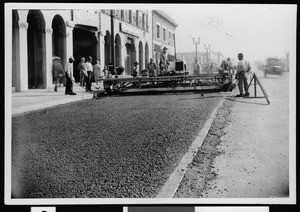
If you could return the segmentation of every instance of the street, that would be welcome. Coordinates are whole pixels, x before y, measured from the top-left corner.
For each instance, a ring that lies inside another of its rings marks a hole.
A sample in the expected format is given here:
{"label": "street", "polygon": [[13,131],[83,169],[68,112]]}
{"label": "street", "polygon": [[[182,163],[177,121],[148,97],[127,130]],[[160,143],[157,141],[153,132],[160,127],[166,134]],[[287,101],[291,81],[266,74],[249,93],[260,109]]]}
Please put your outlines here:
{"label": "street", "polygon": [[206,121],[212,111],[226,93],[207,93],[203,95],[195,93],[173,93],[175,94],[149,95],[116,96],[99,99],[84,100],[80,102],[72,103],[13,117],[12,122],[12,189],[13,197],[32,198],[101,198],[108,197],[112,198],[123,197],[155,197]]}

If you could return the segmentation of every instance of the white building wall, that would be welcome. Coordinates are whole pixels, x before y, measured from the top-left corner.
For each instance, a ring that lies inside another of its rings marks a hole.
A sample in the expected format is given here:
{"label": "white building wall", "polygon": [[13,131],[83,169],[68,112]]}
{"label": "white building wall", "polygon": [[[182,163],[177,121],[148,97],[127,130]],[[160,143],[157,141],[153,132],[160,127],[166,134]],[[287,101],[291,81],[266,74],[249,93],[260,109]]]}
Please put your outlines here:
{"label": "white building wall", "polygon": [[[17,79],[17,84],[16,91],[28,91],[28,58],[27,31],[28,27],[27,18],[29,10],[17,10],[19,17],[19,50],[18,54],[20,55],[19,60],[20,67]],[[46,69],[44,74],[44,81],[46,85],[46,89],[53,89],[54,85],[52,83],[52,31],[53,33],[52,27],[52,23],[53,19],[56,14],[60,15],[64,20],[66,25],[66,20],[70,20],[70,10],[41,10],[45,23],[45,63]],[[73,54],[73,43],[72,36],[73,38],[72,28],[66,26],[67,39],[66,46],[67,58]]]}
{"label": "white building wall", "polygon": [[[73,55],[73,31],[75,24],[71,19],[71,14],[70,10],[41,10],[41,12],[45,21],[45,63],[46,69],[44,75],[45,79],[46,89],[53,89],[54,86],[52,80],[52,35],[53,31],[52,26],[52,22],[55,15],[60,15],[64,21],[66,28],[66,48],[65,53],[66,59]],[[19,43],[18,41],[20,58],[19,60],[20,68],[17,74],[17,84],[16,91],[28,91],[28,56],[27,33],[28,26],[27,19],[29,10],[18,10],[19,20]],[[138,37],[134,39],[136,51],[136,56],[135,60],[139,62],[139,42],[141,41],[143,45],[143,68],[145,68],[145,49],[146,43],[148,44],[149,58],[153,57],[152,46],[152,12],[148,10],[148,32],[131,25],[130,26],[134,27]],[[98,36],[99,41],[97,48],[98,48],[100,63],[103,68],[104,60],[104,37],[107,29],[111,34],[111,20],[110,16],[102,13],[100,13],[100,32]],[[114,29],[114,34],[119,34],[121,39],[121,65],[125,68],[126,48],[125,43],[128,35],[120,31],[120,23],[124,23],[121,21],[115,18]]]}
{"label": "white building wall", "polygon": [[[135,47],[136,51],[136,56],[135,61],[139,61],[139,42],[141,41],[143,45],[143,63],[145,63],[145,47],[146,41],[148,44],[149,56],[149,60],[152,56],[152,31],[151,20],[149,16],[148,15],[149,21],[148,19],[149,31],[147,32],[139,28],[132,25],[129,25],[135,29],[135,32],[138,37],[139,38],[135,37],[134,42]],[[125,46],[128,34],[124,33],[125,32],[120,31],[120,23],[129,24],[124,22],[117,19],[114,19],[114,37],[118,34],[120,35],[121,41],[121,64],[124,68],[125,66],[126,52],[126,46]],[[107,29],[111,34],[111,17],[108,15],[101,13],[100,23],[101,31],[103,35],[102,42],[102,46],[104,49],[104,37],[106,33]],[[105,49],[101,50],[101,59],[102,60],[104,65],[104,50]],[[143,64],[142,68],[145,68],[145,65]],[[149,15],[152,12],[148,12]]]}
{"label": "white building wall", "polygon": [[27,43],[27,31],[28,27],[27,18],[28,10],[21,10],[23,11],[18,11],[19,19],[19,53],[18,51],[20,61],[19,62],[20,64],[19,73],[16,74],[19,75],[16,91],[27,91],[28,89],[28,62]]}
{"label": "white building wall", "polygon": [[[65,23],[66,27],[66,53],[67,51],[66,57],[69,58],[73,53],[73,27],[71,27],[67,26],[66,21],[71,19],[70,18],[70,10],[41,10],[42,13],[45,20],[45,24],[46,54],[46,75],[45,73],[46,79],[46,88],[52,90],[54,87],[52,80],[52,35],[53,31],[52,26],[53,19],[55,15],[60,15],[63,19]],[[64,68],[64,66],[66,64],[62,64]]]}

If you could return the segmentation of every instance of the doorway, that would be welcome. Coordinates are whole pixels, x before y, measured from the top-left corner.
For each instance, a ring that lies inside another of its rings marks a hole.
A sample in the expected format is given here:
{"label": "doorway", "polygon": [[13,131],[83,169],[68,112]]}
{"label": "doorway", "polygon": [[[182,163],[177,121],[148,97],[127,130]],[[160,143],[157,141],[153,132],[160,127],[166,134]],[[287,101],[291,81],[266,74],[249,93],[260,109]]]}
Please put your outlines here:
{"label": "doorway", "polygon": [[131,75],[131,72],[133,68],[133,64],[135,61],[136,56],[136,52],[135,45],[131,43],[126,43],[126,65],[125,70],[126,68],[126,73],[127,75]]}
{"label": "doorway", "polygon": [[94,28],[90,29],[87,27],[84,28],[79,26],[76,26],[73,31],[73,55],[75,59],[73,69],[74,77],[76,82],[79,82],[80,78],[80,72],[77,68],[81,58],[84,57],[87,59],[88,56],[91,56],[93,58],[92,63],[93,66],[95,63],[99,58],[97,58],[97,45],[98,41],[95,32],[96,31]]}
{"label": "doorway", "polygon": [[28,88],[31,89],[42,88],[46,88],[46,65],[45,32],[45,22],[41,11],[37,10],[30,10],[28,14],[27,20],[28,24],[27,36],[28,48]]}

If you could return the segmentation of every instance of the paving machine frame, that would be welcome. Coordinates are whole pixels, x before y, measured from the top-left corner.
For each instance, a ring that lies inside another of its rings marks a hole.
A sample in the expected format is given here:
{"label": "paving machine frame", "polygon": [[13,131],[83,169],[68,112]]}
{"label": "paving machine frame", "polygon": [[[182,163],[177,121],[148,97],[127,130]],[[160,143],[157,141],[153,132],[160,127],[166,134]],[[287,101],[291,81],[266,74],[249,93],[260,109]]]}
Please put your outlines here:
{"label": "paving machine frame", "polygon": [[175,63],[175,70],[171,70],[163,75],[162,74],[157,76],[152,77],[146,76],[141,76],[135,77],[123,75],[120,72],[117,76],[118,71],[114,72],[117,74],[112,75],[110,74],[108,78],[100,78],[96,81],[103,82],[104,89],[107,94],[113,94],[131,92],[154,92],[191,91],[208,90],[227,91],[231,91],[234,87],[232,74],[227,72],[217,73],[200,73],[196,75],[191,75],[186,71],[186,67],[183,61],[178,61],[178,59]]}

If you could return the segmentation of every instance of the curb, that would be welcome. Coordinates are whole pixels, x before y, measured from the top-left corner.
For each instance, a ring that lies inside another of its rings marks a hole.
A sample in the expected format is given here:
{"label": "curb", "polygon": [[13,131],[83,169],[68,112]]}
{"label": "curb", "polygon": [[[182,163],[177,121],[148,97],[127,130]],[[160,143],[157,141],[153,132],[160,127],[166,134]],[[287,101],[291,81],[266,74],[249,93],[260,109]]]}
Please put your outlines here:
{"label": "curb", "polygon": [[157,198],[172,198],[175,194],[188,168],[188,166],[196,155],[204,140],[207,135],[210,128],[216,116],[218,110],[223,104],[227,98],[231,93],[231,92],[227,94],[226,94],[219,103],[216,107],[211,114],[203,127],[200,131],[195,139],[187,151],[181,159],[178,165],[169,177],[168,179],[161,189],[156,197]]}

